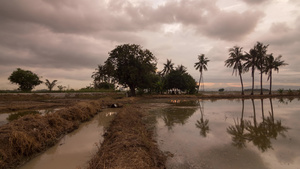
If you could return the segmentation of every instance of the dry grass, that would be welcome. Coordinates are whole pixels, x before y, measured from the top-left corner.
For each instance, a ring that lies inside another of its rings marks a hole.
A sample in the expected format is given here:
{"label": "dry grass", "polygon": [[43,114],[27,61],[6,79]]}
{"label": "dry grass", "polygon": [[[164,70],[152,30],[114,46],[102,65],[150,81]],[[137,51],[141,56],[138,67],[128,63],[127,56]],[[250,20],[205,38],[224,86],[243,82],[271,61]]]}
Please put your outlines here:
{"label": "dry grass", "polygon": [[152,139],[152,132],[147,130],[145,124],[142,122],[143,114],[139,111],[133,107],[123,108],[123,111],[119,112],[111,124],[107,132],[104,136],[104,140],[97,154],[89,163],[89,169],[116,168],[165,168],[165,162],[166,158],[162,152],[158,148],[155,140]]}
{"label": "dry grass", "polygon": [[80,123],[86,121],[90,119],[99,112],[104,102],[101,100],[96,101],[81,102],[76,105],[58,111],[54,113],[43,116],[39,115],[27,115],[21,118],[10,123],[0,127],[0,168],[13,168],[20,164],[23,161],[55,144],[65,134],[74,130],[78,127]]}

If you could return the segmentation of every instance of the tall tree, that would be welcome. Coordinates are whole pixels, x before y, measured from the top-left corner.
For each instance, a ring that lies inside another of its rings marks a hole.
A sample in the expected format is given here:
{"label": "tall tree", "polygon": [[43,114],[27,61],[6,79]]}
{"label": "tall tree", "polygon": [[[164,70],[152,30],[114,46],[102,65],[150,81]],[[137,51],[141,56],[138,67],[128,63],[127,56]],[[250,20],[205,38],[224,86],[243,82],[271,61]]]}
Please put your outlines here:
{"label": "tall tree", "polygon": [[253,49],[256,51],[257,55],[257,59],[258,65],[257,63],[258,68],[260,71],[260,84],[261,88],[260,95],[263,95],[263,88],[262,79],[263,75],[264,67],[265,64],[264,64],[266,56],[267,56],[267,49],[269,45],[264,45],[263,43],[259,42],[257,42]]}
{"label": "tall tree", "polygon": [[39,79],[38,75],[28,70],[24,70],[19,68],[16,69],[18,70],[13,71],[11,75],[9,76],[8,81],[9,79],[11,83],[14,83],[19,85],[19,90],[24,91],[30,91],[36,86],[42,83],[43,82]]}
{"label": "tall tree", "polygon": [[208,60],[207,56],[206,58],[204,54],[200,54],[202,55],[198,55],[198,62],[196,62],[194,66],[196,69],[197,71],[199,68],[200,75],[199,80],[199,84],[198,93],[200,90],[200,86],[201,80],[203,81],[203,85],[204,87],[203,74],[203,70],[206,71],[207,71],[207,65],[210,60]]}
{"label": "tall tree", "polygon": [[255,70],[258,66],[257,57],[257,51],[253,49],[250,49],[249,53],[246,53],[245,60],[246,58],[246,62],[244,64],[245,71],[249,71],[250,67],[251,69],[252,85],[251,95],[255,94],[254,93],[254,76]]}
{"label": "tall tree", "polygon": [[268,79],[270,82],[270,89],[269,93],[271,96],[272,86],[272,71],[274,70],[278,72],[279,72],[279,67],[282,66],[289,65],[286,63],[282,60],[281,61],[282,56],[280,54],[278,57],[274,58],[273,54],[271,54],[267,56],[266,59],[264,72],[268,75]]}
{"label": "tall tree", "polygon": [[236,76],[238,73],[240,78],[242,90],[242,95],[244,95],[244,89],[243,84],[242,73],[244,69],[242,62],[244,59],[245,61],[245,56],[242,52],[242,47],[234,46],[234,47],[229,49],[229,57],[225,62],[225,66],[228,67],[233,68],[233,70],[232,74],[236,73],[235,74]]}
{"label": "tall tree", "polygon": [[163,76],[169,74],[173,69],[174,71],[174,63],[172,63],[172,60],[167,59],[167,63],[164,63],[164,67],[161,73]]}
{"label": "tall tree", "polygon": [[135,89],[143,86],[147,84],[151,83],[151,79],[147,78],[151,74],[155,74],[156,66],[156,59],[154,55],[147,49],[143,50],[140,45],[132,44],[124,44],[118,46],[109,53],[109,57],[105,63],[110,63],[113,69],[112,76],[121,84],[130,88],[131,95],[135,97]]}
{"label": "tall tree", "polygon": [[50,92],[51,91],[52,91],[53,88],[56,84],[57,80],[53,80],[51,83],[47,78],[45,84],[48,88]]}

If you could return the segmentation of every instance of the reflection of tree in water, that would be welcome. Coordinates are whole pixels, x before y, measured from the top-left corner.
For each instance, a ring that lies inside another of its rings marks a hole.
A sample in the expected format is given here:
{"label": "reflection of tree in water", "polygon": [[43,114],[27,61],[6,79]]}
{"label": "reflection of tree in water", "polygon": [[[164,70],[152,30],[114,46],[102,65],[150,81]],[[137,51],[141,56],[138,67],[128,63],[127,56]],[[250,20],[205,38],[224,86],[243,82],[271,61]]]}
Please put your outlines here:
{"label": "reflection of tree in water", "polygon": [[243,118],[244,116],[244,99],[242,99],[242,112],[240,122],[237,120],[238,121],[234,121],[235,125],[232,125],[227,128],[227,132],[232,135],[232,139],[233,145],[239,148],[243,148],[247,146],[245,145],[247,138],[246,140],[245,133],[245,126]]}
{"label": "reflection of tree in water", "polygon": [[[288,97],[286,98],[279,98],[278,101],[280,103],[288,105],[288,103],[290,103],[296,98],[294,97]],[[298,99],[299,101],[299,98]]]}
{"label": "reflection of tree in water", "polygon": [[200,120],[197,120],[196,124],[195,124],[198,129],[199,127],[200,131],[200,135],[203,135],[201,136],[206,137],[209,132],[210,128],[209,130],[209,121],[208,119],[204,119],[204,105],[203,101],[200,102],[199,100],[199,106],[201,114],[201,116]]}
{"label": "reflection of tree in water", "polygon": [[242,113],[241,122],[239,123],[235,123],[235,125],[232,125],[227,128],[227,132],[232,136],[233,145],[239,148],[243,148],[245,147],[245,143],[246,141],[251,142],[256,146],[263,152],[267,150],[268,149],[272,148],[271,139],[276,139],[278,135],[285,137],[284,133],[289,129],[288,127],[284,126],[282,126],[282,124],[280,120],[275,121],[272,101],[270,98],[271,111],[269,112],[269,116],[265,118],[263,104],[263,100],[261,100],[261,104],[263,121],[262,122],[257,124],[254,100],[252,98],[253,112],[253,125],[250,120],[243,120],[244,108],[242,109]]}
{"label": "reflection of tree in water", "polygon": [[190,108],[173,108],[163,109],[161,115],[162,113],[162,118],[166,126],[168,126],[168,128],[170,131],[175,124],[179,124],[184,125],[186,123],[187,119],[193,115],[196,110],[197,109],[192,107]]}

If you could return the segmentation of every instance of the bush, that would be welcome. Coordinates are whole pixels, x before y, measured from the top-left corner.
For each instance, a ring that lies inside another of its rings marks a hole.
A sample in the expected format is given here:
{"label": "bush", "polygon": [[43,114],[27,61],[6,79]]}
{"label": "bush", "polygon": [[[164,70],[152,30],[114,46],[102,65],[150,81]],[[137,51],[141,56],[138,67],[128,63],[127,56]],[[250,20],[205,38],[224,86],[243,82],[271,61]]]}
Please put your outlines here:
{"label": "bush", "polygon": [[281,94],[283,94],[284,89],[283,88],[279,88],[281,89],[278,89],[278,92]]}

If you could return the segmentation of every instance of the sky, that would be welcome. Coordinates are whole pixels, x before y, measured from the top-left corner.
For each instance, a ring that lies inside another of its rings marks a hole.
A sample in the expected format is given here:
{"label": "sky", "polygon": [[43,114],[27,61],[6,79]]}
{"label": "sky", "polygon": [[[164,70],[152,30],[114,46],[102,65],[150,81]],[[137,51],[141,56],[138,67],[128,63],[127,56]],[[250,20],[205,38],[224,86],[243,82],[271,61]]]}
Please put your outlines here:
{"label": "sky", "polygon": [[[274,73],[273,80],[273,85],[293,86],[300,89],[300,0],[127,0],[28,0],[24,1],[14,0],[0,0],[0,90],[9,90],[18,88],[16,84],[11,84],[8,78],[12,72],[18,68],[32,71],[40,76],[42,81],[48,80],[58,80],[58,85],[62,85],[68,88],[79,89],[90,85],[93,80],[91,76],[98,64],[103,64],[108,57],[108,53],[118,45],[125,44],[140,44],[144,49],[148,49],[156,56],[158,70],[162,70],[167,59],[171,59],[174,64],[186,66],[189,73],[198,81],[200,72],[193,67],[198,59],[198,55],[203,54],[209,59],[208,70],[204,72],[205,89],[213,88],[240,87],[240,78],[232,75],[232,69],[224,66],[224,62],[229,56],[228,50],[234,46],[243,47],[243,51],[248,52],[258,41],[269,46],[267,51],[275,56],[283,55],[282,59],[289,65],[280,68],[279,73]],[[246,89],[251,87],[251,76],[250,72],[243,75]],[[259,86],[258,72],[256,72],[255,87]],[[263,83],[267,89],[269,83],[265,75]],[[43,83],[35,89],[47,89]]]}

